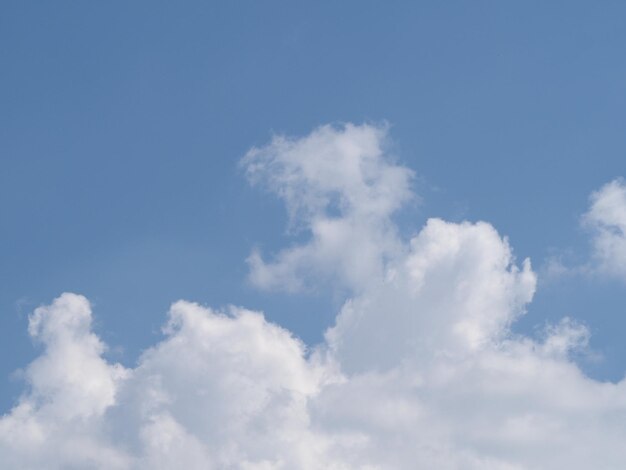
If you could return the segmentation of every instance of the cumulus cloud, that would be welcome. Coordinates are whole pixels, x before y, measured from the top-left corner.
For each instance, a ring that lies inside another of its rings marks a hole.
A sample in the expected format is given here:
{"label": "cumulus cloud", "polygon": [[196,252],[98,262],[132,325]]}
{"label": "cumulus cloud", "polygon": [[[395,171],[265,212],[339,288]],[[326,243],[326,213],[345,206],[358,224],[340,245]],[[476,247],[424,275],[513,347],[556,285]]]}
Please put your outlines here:
{"label": "cumulus cloud", "polygon": [[583,223],[593,231],[592,243],[593,251],[593,270],[608,275],[617,277],[626,280],[626,185],[622,179],[616,179],[602,187],[591,195],[591,205],[589,210],[583,218]]}
{"label": "cumulus cloud", "polygon": [[[340,127],[325,126],[300,139],[274,138],[268,146],[251,150],[242,162],[251,182],[262,184],[284,200],[293,225],[311,234],[308,243],[286,248],[267,263],[259,256],[250,260],[251,278],[260,288],[298,289],[310,282],[327,279],[344,284],[350,291],[323,343],[309,348],[282,327],[268,322],[262,314],[234,306],[222,312],[182,300],[171,305],[162,340],[143,353],[133,368],[125,368],[102,357],[106,347],[91,329],[92,313],[87,298],[67,293],[31,314],[28,331],[44,350],[23,372],[27,387],[18,403],[0,419],[0,461],[10,468],[229,469],[555,469],[618,469],[626,463],[626,382],[603,383],[584,376],[571,354],[585,349],[590,336],[585,326],[569,318],[547,327],[538,339],[511,334],[511,324],[526,311],[535,291],[536,279],[529,260],[517,261],[507,240],[486,222],[452,223],[433,218],[410,240],[401,240],[391,215],[413,197],[409,188],[412,172],[394,162],[385,150],[386,128],[348,125]],[[591,220],[620,221],[616,205],[602,203]]]}
{"label": "cumulus cloud", "polygon": [[332,278],[351,288],[363,288],[380,279],[388,259],[403,250],[390,217],[406,202],[414,196],[409,187],[414,172],[397,164],[388,153],[387,127],[347,124],[340,127],[322,126],[300,140],[276,135],[268,145],[250,150],[241,163],[250,182],[264,187],[284,200],[292,229],[310,232],[310,239],[307,243],[290,247],[276,254],[272,262],[266,262],[257,250],[249,258],[251,281],[259,288],[292,291],[302,290],[307,283],[320,278]]}
{"label": "cumulus cloud", "polygon": [[508,334],[508,327],[515,318],[524,311],[524,306],[533,296],[536,280],[529,261],[525,260],[521,270],[516,266],[508,243],[499,236],[493,227],[483,222],[455,224],[432,218],[417,236],[410,241],[408,251],[389,267],[385,281],[364,293],[349,300],[338,315],[336,326],[327,332],[328,345],[340,359],[344,368],[366,370],[374,365],[384,368],[391,367],[406,358],[418,361],[427,361],[438,355],[464,355],[496,343]]}
{"label": "cumulus cloud", "polygon": [[44,351],[26,370],[29,389],[14,408],[0,420],[0,456],[14,468],[32,469],[49,468],[199,468],[313,468],[324,460],[325,439],[309,429],[308,400],[330,376],[329,372],[305,357],[305,346],[285,330],[264,320],[261,314],[234,307],[224,314],[181,300],[171,307],[163,341],[143,353],[135,369],[125,369],[102,358],[103,344],[90,330],[91,312],[87,298],[73,294],[63,294],[50,306],[37,309],[30,318],[29,331],[33,337],[42,339]]}
{"label": "cumulus cloud", "polygon": [[50,305],[36,309],[29,319],[29,334],[45,348],[40,356],[29,365],[24,374],[28,387],[15,407],[0,420],[0,459],[7,468],[69,468],[97,466],[104,468],[104,463],[109,462],[110,468],[124,468],[126,460],[122,453],[111,443],[111,437],[100,425],[108,409],[115,404],[117,390],[123,381],[127,379],[129,372],[118,364],[110,364],[102,358],[105,346],[91,330],[92,315],[88,301],[83,297],[71,294],[63,294]]}

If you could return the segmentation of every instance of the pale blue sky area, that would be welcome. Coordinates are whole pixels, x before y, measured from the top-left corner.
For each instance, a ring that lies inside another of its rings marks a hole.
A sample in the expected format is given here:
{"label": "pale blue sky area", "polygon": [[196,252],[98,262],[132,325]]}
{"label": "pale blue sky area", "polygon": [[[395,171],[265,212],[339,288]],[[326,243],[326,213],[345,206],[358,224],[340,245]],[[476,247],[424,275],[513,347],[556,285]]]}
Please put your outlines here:
{"label": "pale blue sky area", "polygon": [[[142,1],[29,2],[4,0],[0,4],[0,394],[0,404],[5,411],[23,387],[9,376],[37,353],[26,333],[27,313],[65,291],[83,293],[95,304],[96,330],[111,347],[110,357],[131,365],[141,350],[154,343],[170,302],[183,298],[218,307],[231,303],[264,310],[268,318],[288,328],[311,345],[320,340],[342,300],[337,293],[322,291],[302,296],[259,292],[246,283],[246,258],[255,245],[268,254],[287,243],[284,209],[274,197],[249,187],[236,163],[250,146],[267,143],[273,132],[300,135],[325,122],[389,122],[398,160],[417,171],[416,189],[423,201],[398,216],[404,233],[415,233],[429,216],[488,221],[509,238],[518,259],[529,256],[539,272],[549,256],[561,253],[573,265],[588,257],[588,239],[578,223],[591,191],[626,172],[626,4],[622,2],[437,2],[176,2]],[[541,284],[529,312],[516,328],[527,332],[547,320],[569,315],[587,322],[593,334],[592,346],[604,359],[582,362],[591,376],[614,380],[624,375],[626,350],[623,338],[626,289],[620,282],[576,277]]]}

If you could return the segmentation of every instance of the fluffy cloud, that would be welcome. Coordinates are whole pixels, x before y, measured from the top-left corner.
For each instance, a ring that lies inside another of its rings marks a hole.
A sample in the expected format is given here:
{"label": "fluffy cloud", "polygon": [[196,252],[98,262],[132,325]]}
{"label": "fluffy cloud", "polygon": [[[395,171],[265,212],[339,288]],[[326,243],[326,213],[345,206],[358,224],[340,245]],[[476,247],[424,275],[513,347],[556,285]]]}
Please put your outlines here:
{"label": "fluffy cloud", "polygon": [[6,468],[36,469],[41,468],[87,468],[95,466],[103,468],[107,462],[110,468],[126,468],[126,457],[112,444],[112,437],[101,425],[107,410],[116,403],[116,393],[122,382],[128,378],[129,371],[117,364],[110,364],[101,357],[105,346],[91,330],[92,316],[88,301],[83,297],[71,294],[63,294],[50,305],[36,309],[29,319],[29,334],[43,345],[44,352],[28,366],[24,373],[28,388],[14,408],[0,420],[0,460]]}
{"label": "fluffy cloud", "polygon": [[348,124],[339,129],[329,126],[320,127],[304,138],[294,139],[277,136],[265,147],[251,149],[241,162],[251,183],[261,185],[277,195],[285,202],[292,228],[309,232],[311,237],[308,243],[291,247],[279,252],[271,263],[266,263],[258,252],[253,252],[249,259],[251,281],[260,288],[293,291],[302,290],[306,283],[319,278],[338,280],[352,289],[365,288],[382,277],[386,261],[403,249],[390,217],[408,200],[414,197],[409,187],[413,174],[408,168],[397,165],[387,153],[386,128],[365,125],[359,126]]}
{"label": "fluffy cloud", "polygon": [[[242,162],[251,181],[263,185],[284,200],[293,226],[309,232],[309,242],[280,251],[270,263],[255,254],[250,259],[251,278],[259,287],[298,290],[310,282],[328,280],[343,284],[350,292],[324,342],[311,349],[258,313],[233,306],[224,313],[181,300],[170,307],[163,339],[141,355],[135,367],[127,369],[104,359],[105,346],[91,330],[92,312],[86,298],[68,293],[30,315],[29,332],[43,346],[43,352],[23,373],[27,388],[18,403],[0,419],[0,461],[9,468],[230,469],[556,469],[618,469],[626,463],[626,382],[604,383],[586,377],[571,358],[572,352],[586,347],[590,332],[571,318],[546,327],[540,340],[511,334],[511,326],[532,300],[537,279],[528,260],[517,262],[507,241],[487,222],[456,224],[433,218],[410,240],[402,240],[392,222],[393,213],[413,197],[409,189],[412,173],[386,155],[386,128],[348,125],[341,127],[324,126],[303,139],[276,138],[266,147],[251,150]],[[597,193],[587,219],[612,236],[623,221],[623,186],[613,183]]]}
{"label": "fluffy cloud", "polygon": [[339,314],[336,326],[327,332],[328,345],[346,370],[367,370],[374,366],[383,369],[392,367],[408,357],[415,361],[428,361],[439,355],[464,355],[496,343],[508,334],[508,326],[520,314],[533,295],[536,281],[528,260],[524,261],[522,270],[515,266],[510,248],[491,226],[485,223],[471,223],[454,224],[432,218],[417,236],[410,241],[409,250],[389,266],[385,280],[373,288],[347,302]]}
{"label": "fluffy cloud", "polygon": [[308,401],[325,381],[329,372],[305,357],[305,346],[286,331],[265,321],[261,314],[233,307],[226,313],[219,313],[195,304],[179,301],[172,306],[164,331],[166,338],[143,354],[134,369],[125,369],[102,359],[103,345],[90,330],[91,312],[88,301],[80,295],[64,294],[50,306],[37,309],[30,319],[30,334],[43,341],[44,353],[27,368],[26,378],[30,388],[13,410],[0,420],[1,461],[11,463],[11,468],[163,468],[315,468],[314,462],[324,462],[325,439],[309,430]]}
{"label": "fluffy cloud", "polygon": [[623,180],[617,179],[607,184],[592,194],[590,208],[583,218],[584,223],[593,230],[593,242],[594,270],[599,272],[626,280],[626,186]]}

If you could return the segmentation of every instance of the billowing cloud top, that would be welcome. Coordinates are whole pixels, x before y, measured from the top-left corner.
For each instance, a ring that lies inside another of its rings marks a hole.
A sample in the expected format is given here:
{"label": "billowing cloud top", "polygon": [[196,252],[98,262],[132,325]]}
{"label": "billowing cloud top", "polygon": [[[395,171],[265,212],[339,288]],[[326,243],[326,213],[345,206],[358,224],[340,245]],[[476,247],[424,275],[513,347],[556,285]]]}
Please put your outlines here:
{"label": "billowing cloud top", "polygon": [[[413,197],[410,187],[412,173],[387,155],[385,126],[323,126],[302,139],[275,137],[266,147],[252,149],[241,162],[251,182],[262,185],[284,200],[293,227],[311,235],[307,242],[284,249],[268,263],[255,251],[249,259],[251,281],[261,288],[295,291],[324,280],[342,284],[350,292],[323,344],[309,350],[286,330],[265,320],[261,313],[233,307],[222,313],[184,300],[172,305],[161,342],[144,352],[133,369],[104,360],[105,344],[91,331],[92,313],[88,300],[68,292],[30,315],[29,332],[44,350],[24,371],[27,387],[17,404],[0,419],[0,461],[5,468],[213,469],[619,469],[626,465],[626,382],[604,383],[586,377],[570,357],[572,351],[587,347],[588,329],[569,318],[546,328],[540,340],[511,335],[510,326],[532,300],[537,279],[527,259],[518,264],[507,241],[487,222],[455,224],[432,218],[411,241],[402,239],[393,223],[392,214]],[[626,200],[623,184],[617,180],[595,193],[587,220],[597,229],[596,254],[604,270],[619,271],[609,260],[623,255]]]}

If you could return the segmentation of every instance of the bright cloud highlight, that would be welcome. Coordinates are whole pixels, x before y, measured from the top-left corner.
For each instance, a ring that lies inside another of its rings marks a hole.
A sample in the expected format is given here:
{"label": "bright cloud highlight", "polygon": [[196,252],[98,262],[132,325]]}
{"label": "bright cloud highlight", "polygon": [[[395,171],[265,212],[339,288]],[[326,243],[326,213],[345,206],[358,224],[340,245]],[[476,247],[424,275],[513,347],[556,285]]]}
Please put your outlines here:
{"label": "bright cloud highlight", "polygon": [[[414,196],[409,188],[413,173],[387,154],[387,127],[346,125],[321,127],[302,139],[276,137],[265,147],[252,149],[241,162],[249,179],[278,195],[285,203],[293,228],[306,231],[311,237],[303,244],[285,248],[267,262],[256,251],[249,259],[251,281],[260,288],[298,291],[317,281],[340,282],[350,293],[322,344],[309,349],[284,329],[265,320],[262,314],[234,306],[222,313],[184,300],[171,305],[162,340],[143,353],[132,369],[105,360],[105,344],[91,331],[92,313],[88,300],[76,294],[63,294],[50,305],[38,308],[29,318],[29,334],[44,347],[40,356],[24,370],[25,390],[18,403],[0,419],[0,461],[9,468],[197,469],[549,469],[619,469],[626,463],[626,382],[599,382],[586,377],[571,358],[571,353],[585,348],[590,334],[584,326],[569,318],[546,327],[541,340],[511,334],[510,326],[525,311],[535,293],[536,279],[529,260],[517,261],[508,242],[487,222],[452,223],[432,218],[410,241],[401,238],[391,216]],[[615,258],[623,254],[626,191],[619,180],[596,192],[587,219],[597,229],[596,254],[609,271],[605,255]]]}

